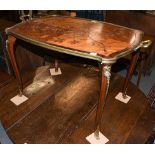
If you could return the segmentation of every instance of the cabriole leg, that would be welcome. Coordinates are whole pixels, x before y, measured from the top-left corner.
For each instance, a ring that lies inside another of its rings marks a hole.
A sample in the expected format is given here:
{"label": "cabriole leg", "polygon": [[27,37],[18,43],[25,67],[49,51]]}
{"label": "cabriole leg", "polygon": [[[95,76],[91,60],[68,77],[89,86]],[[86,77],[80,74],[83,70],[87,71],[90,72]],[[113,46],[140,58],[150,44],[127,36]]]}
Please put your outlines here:
{"label": "cabriole leg", "polygon": [[96,115],[95,124],[95,130],[94,135],[96,139],[100,139],[99,134],[99,129],[102,116],[102,114],[104,109],[105,103],[106,105],[106,100],[108,92],[110,82],[111,70],[111,65],[107,65],[101,64],[100,68],[101,72],[101,77],[100,92],[99,101],[97,107]]}
{"label": "cabriole leg", "polygon": [[58,61],[59,60],[55,59],[55,72],[58,72]]}
{"label": "cabriole leg", "polygon": [[139,57],[139,52],[134,52],[132,55],[132,56],[129,68],[124,82],[122,91],[122,95],[124,99],[128,96],[126,96],[127,94],[127,90],[130,79],[131,80],[136,64]]}
{"label": "cabriole leg", "polygon": [[8,52],[11,63],[16,77],[18,83],[19,91],[19,96],[22,96],[23,92],[23,84],[21,75],[16,61],[15,56],[14,46],[16,41],[16,38],[12,36],[8,36],[8,40],[6,42]]}

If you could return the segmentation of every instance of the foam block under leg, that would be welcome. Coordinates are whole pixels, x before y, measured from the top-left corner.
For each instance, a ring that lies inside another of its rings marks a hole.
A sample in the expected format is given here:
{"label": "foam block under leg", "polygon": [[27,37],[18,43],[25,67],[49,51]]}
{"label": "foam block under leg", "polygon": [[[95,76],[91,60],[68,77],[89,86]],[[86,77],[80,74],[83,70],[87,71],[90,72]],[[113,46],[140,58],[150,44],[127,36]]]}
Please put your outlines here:
{"label": "foam block under leg", "polygon": [[99,139],[95,139],[97,138],[93,135],[95,134],[93,133],[90,135],[86,137],[86,139],[89,143],[94,144],[104,144],[108,142],[110,140],[108,139],[100,132],[99,133]]}
{"label": "foam block under leg", "polygon": [[59,67],[57,72],[56,73],[55,68],[51,68],[50,70],[50,74],[53,76],[62,74],[61,69]]}
{"label": "foam block under leg", "polygon": [[29,99],[25,96],[23,95],[21,96],[17,95],[9,100],[12,102],[17,106],[18,106],[28,100]]}
{"label": "foam block under leg", "polygon": [[122,92],[120,92],[116,95],[115,99],[116,99],[126,104],[128,103],[131,98],[130,96],[126,95],[126,98],[123,98],[123,96]]}

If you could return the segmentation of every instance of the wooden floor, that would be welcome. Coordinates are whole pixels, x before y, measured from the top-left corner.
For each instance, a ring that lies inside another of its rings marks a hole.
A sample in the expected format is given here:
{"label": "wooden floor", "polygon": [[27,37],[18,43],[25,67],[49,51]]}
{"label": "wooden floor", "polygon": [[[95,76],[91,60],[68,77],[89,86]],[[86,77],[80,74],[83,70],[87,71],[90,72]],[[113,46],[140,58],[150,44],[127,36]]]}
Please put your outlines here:
{"label": "wooden floor", "polygon": [[7,84],[12,80],[12,77],[0,70],[0,88],[3,87]]}
{"label": "wooden floor", "polygon": [[[62,75],[54,77],[53,78],[55,84],[47,86],[36,94],[30,95],[29,100],[19,106],[15,106],[9,99],[17,94],[17,87],[16,82],[13,78],[8,84],[1,87],[0,92],[1,96],[0,101],[0,118],[4,126],[7,130],[7,133],[14,143],[88,143],[84,138],[94,131],[94,123],[95,113],[99,90],[99,84],[98,71],[92,68],[85,68],[72,63],[73,64],[68,63],[62,64],[61,62]],[[134,85],[130,83],[128,91],[128,95],[133,96],[128,104],[124,104],[116,100],[115,97],[121,90],[124,78],[114,74],[111,79],[110,89],[106,107],[105,108],[101,125],[101,132],[109,139],[109,143],[145,143],[153,128],[153,112],[147,102],[145,95],[138,89]],[[23,77],[25,85],[27,85],[31,82],[35,72],[33,71]]]}

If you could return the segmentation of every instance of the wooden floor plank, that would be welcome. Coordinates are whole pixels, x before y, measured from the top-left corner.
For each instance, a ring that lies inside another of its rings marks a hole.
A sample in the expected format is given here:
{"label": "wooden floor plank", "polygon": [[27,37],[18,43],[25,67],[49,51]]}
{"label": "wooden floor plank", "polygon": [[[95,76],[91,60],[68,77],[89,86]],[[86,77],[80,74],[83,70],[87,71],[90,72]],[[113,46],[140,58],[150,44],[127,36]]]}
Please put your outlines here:
{"label": "wooden floor plank", "polygon": [[[19,120],[26,116],[27,115],[41,104],[43,103],[50,97],[57,92],[69,82],[75,78],[76,78],[77,75],[81,73],[81,72],[80,68],[74,67],[71,66],[71,71],[69,75],[68,73],[67,66],[63,65],[62,70],[63,74],[63,78],[62,76],[55,78],[55,82],[53,86],[52,84],[52,87],[48,87],[48,86],[36,94],[32,95],[29,99],[29,100],[19,106],[16,106],[9,100],[13,97],[18,94],[18,90],[16,81],[15,80],[7,85],[7,86],[1,89],[0,108],[0,117],[6,129],[10,127]],[[34,72],[32,72],[23,77],[24,83],[27,82],[25,85],[28,85],[26,84],[31,82],[34,76]]]}
{"label": "wooden floor plank", "polygon": [[[133,137],[130,139],[130,143],[135,143],[137,142],[133,140],[135,139],[140,139],[136,141],[139,143],[145,143],[145,142],[151,131],[153,127],[153,113],[150,109],[149,117],[147,114],[148,110],[144,110],[147,108],[148,104],[146,99],[144,95],[137,89],[132,85],[130,83],[130,87],[129,90],[133,89],[132,90],[132,93],[130,90],[130,94],[132,94],[132,100],[127,104],[121,103],[118,101],[114,99],[114,98],[118,92],[122,85],[121,83],[122,79],[120,76],[118,79],[116,77],[117,85],[116,84],[116,83],[111,87],[107,103],[107,105],[105,108],[101,125],[101,132],[110,140],[108,143],[120,144],[121,143],[129,143],[128,137]],[[88,143],[85,138],[85,137],[89,135],[94,131],[94,127],[92,122],[94,122],[95,116],[95,109],[94,109],[87,119],[83,121],[79,128],[72,132],[68,137],[64,138],[62,142],[60,143]],[[145,120],[146,123],[149,119],[149,124],[144,124],[149,127],[147,128],[148,127],[143,128],[143,127],[139,130],[137,135],[133,133],[139,126],[140,125],[136,125],[142,123],[141,115],[143,114],[148,116]],[[115,90],[113,87],[115,84]],[[130,136],[130,135],[132,132],[132,136]]]}
{"label": "wooden floor plank", "polygon": [[[5,86],[3,89],[3,97],[0,101],[0,115],[10,137],[14,143],[78,143],[83,144],[88,143],[85,138],[87,136],[91,134],[94,130],[94,122],[96,109],[96,105],[98,101],[99,87],[99,82],[98,71],[70,64],[62,64],[62,75],[55,78],[55,87],[54,85],[42,90],[32,97],[24,104],[18,107],[14,107],[9,101],[9,98],[16,93],[16,82],[14,81],[9,85]],[[101,132],[110,140],[109,143],[144,143],[153,128],[153,112],[149,107],[145,95],[138,89],[134,85],[130,83],[128,93],[132,98],[128,104],[124,104],[114,99],[116,95],[121,90],[124,78],[114,74],[111,79],[111,83],[108,97],[107,104],[104,110],[101,126]],[[141,125],[145,122],[145,126]]]}
{"label": "wooden floor plank", "polygon": [[13,77],[8,74],[4,72],[0,71],[0,88],[4,87],[4,86],[10,82],[13,78]]}

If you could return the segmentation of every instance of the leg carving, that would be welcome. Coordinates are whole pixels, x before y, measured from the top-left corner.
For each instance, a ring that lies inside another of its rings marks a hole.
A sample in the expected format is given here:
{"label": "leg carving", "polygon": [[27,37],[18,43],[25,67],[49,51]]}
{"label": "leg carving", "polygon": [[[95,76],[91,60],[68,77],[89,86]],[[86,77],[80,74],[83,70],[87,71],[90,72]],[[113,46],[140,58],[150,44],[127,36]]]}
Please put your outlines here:
{"label": "leg carving", "polygon": [[96,139],[99,139],[99,128],[102,116],[102,114],[104,109],[105,103],[106,105],[106,100],[108,92],[110,82],[111,72],[111,65],[107,65],[101,64],[101,79],[100,94],[99,101],[97,106],[96,117],[95,124],[95,128],[94,137],[95,135]]}

